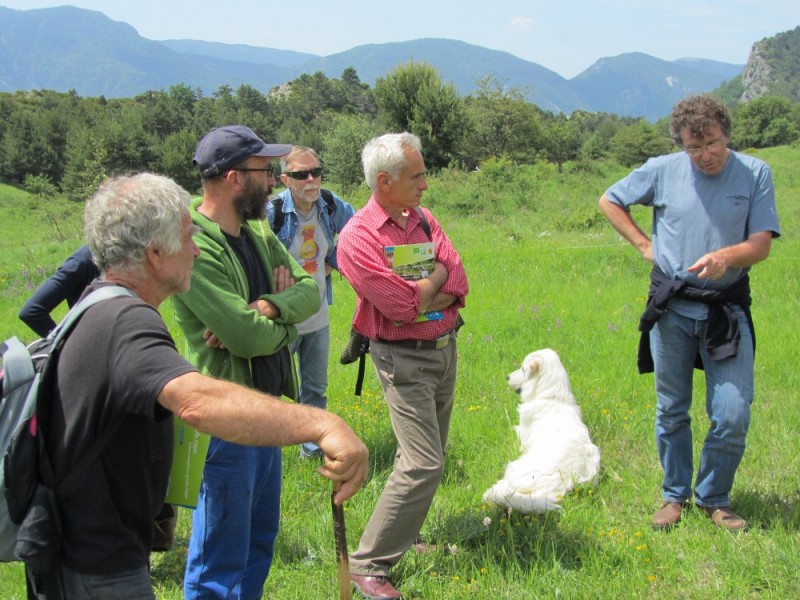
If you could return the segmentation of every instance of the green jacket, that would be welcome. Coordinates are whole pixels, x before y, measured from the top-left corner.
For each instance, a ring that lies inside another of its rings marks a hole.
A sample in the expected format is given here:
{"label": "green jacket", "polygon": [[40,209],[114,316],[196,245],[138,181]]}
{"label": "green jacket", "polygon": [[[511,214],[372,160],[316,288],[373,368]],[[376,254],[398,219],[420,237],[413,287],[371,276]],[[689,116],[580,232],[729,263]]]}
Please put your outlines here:
{"label": "green jacket", "polygon": [[[290,270],[296,282],[292,287],[278,294],[268,294],[260,297],[273,303],[280,311],[280,317],[274,320],[262,316],[256,311],[248,308],[248,285],[245,273],[235,253],[226,240],[218,225],[195,210],[202,200],[198,199],[193,204],[191,212],[192,221],[202,229],[194,238],[201,252],[194,264],[190,291],[171,297],[176,320],[186,336],[185,357],[204,374],[253,387],[250,358],[273,354],[297,338],[296,324],[314,314],[320,307],[320,295],[315,281],[291,256],[283,245],[267,227],[260,235],[248,224],[242,224],[242,232],[250,236],[263,263],[271,286],[273,286],[273,268],[282,264]],[[202,333],[209,328],[225,346],[224,350],[207,347]],[[293,366],[291,380],[284,384],[284,393],[293,398],[295,379]]]}

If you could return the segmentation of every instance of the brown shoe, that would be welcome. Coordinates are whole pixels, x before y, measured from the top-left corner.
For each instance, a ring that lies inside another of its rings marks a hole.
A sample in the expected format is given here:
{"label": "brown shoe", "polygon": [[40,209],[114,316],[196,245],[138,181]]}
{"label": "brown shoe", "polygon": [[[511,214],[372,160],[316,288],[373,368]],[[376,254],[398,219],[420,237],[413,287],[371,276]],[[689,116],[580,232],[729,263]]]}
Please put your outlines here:
{"label": "brown shoe", "polygon": [[747,528],[747,521],[743,518],[734,512],[728,506],[718,507],[708,507],[700,506],[699,508],[709,517],[716,526],[729,531],[739,531]]}
{"label": "brown shoe", "polygon": [[660,509],[654,514],[651,522],[654,530],[667,530],[678,524],[680,521],[683,507],[683,503],[677,502],[669,502],[665,502]]}
{"label": "brown shoe", "polygon": [[366,600],[401,600],[401,596],[398,590],[393,587],[386,576],[369,576],[350,573],[350,578],[353,585]]}

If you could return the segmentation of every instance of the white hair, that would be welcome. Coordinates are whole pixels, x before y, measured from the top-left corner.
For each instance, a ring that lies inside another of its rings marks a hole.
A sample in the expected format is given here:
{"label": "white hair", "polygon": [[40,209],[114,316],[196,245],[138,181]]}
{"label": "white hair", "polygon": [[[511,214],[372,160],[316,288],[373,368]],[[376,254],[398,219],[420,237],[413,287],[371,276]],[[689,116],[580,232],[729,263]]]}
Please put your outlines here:
{"label": "white hair", "polygon": [[416,135],[406,132],[401,133],[389,133],[372,139],[365,145],[361,155],[366,183],[372,191],[377,187],[377,177],[379,172],[387,172],[392,178],[397,179],[407,164],[405,149],[411,149],[422,153],[421,141]]}
{"label": "white hair", "polygon": [[152,246],[168,253],[178,252],[182,244],[182,220],[190,201],[189,193],[168,177],[149,173],[134,174],[107,179],[86,204],[84,215],[84,233],[95,262],[103,272],[113,269],[119,271],[139,271],[142,265],[147,247]]}

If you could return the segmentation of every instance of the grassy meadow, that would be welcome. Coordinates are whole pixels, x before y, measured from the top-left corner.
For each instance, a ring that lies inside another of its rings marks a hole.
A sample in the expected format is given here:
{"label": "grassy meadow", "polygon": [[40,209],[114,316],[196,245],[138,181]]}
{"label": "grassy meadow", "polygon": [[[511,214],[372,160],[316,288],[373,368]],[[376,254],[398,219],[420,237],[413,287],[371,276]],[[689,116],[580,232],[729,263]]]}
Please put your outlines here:
{"label": "grassy meadow", "polygon": [[[691,511],[674,531],[652,532],[649,519],[660,503],[661,474],[655,447],[653,377],[636,374],[637,323],[646,297],[649,267],[604,221],[595,206],[603,190],[628,170],[598,163],[567,165],[561,175],[550,165],[518,167],[496,160],[474,173],[445,172],[430,179],[424,203],[432,208],[462,256],[471,284],[459,342],[460,370],[445,476],[422,532],[429,541],[449,548],[449,552],[421,555],[407,553],[391,574],[404,599],[641,598],[800,598],[800,465],[800,412],[797,408],[799,328],[790,324],[800,312],[800,244],[794,234],[800,222],[800,148],[782,147],[756,153],[773,167],[783,236],[773,243],[771,257],[752,270],[753,314],[757,329],[756,394],[748,445],[732,494],[733,507],[751,522],[751,530],[737,535],[718,530],[698,511]],[[599,485],[582,488],[563,500],[563,511],[527,517],[482,504],[481,494],[500,477],[507,462],[519,455],[514,433],[517,399],[504,380],[530,350],[553,347],[561,356],[591,435],[603,454]],[[316,475],[313,464],[299,460],[297,447],[285,450],[282,527],[264,597],[278,599],[339,598],[328,483]],[[14,333],[27,340],[34,336],[15,317],[26,297],[80,242],[80,205],[63,221],[58,234],[39,203],[10,187],[0,185],[0,340]],[[349,547],[353,551],[393,465],[394,439],[377,378],[369,366],[362,397],[352,395],[357,367],[338,364],[354,306],[354,295],[347,282],[335,275],[329,398],[329,408],[345,418],[371,449],[371,478],[345,508]],[[189,510],[181,509],[177,549],[153,556],[153,574],[158,599],[179,599],[190,519]],[[697,371],[692,415],[696,457],[708,423],[703,410],[704,379]],[[25,598],[21,567],[0,564],[0,598]],[[168,304],[161,309],[181,347]],[[365,187],[350,199],[359,207],[368,197]],[[646,229],[650,215],[644,208],[634,213]]]}

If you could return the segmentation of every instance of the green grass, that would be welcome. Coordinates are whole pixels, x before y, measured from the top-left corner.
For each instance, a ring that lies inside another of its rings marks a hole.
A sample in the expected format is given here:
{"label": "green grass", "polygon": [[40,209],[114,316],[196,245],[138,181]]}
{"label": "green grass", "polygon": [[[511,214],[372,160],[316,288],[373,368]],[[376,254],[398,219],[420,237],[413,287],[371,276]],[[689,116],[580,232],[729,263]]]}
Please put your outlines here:
{"label": "green grass", "polygon": [[[800,568],[800,466],[800,419],[796,399],[800,383],[797,373],[800,334],[793,320],[800,310],[800,245],[794,233],[800,221],[799,148],[781,148],[759,152],[773,167],[784,236],[775,242],[769,259],[753,268],[754,314],[757,329],[756,394],[747,450],[733,489],[733,506],[753,524],[751,530],[737,536],[716,529],[706,517],[693,510],[672,533],[652,532],[649,518],[659,504],[661,474],[653,439],[654,397],[652,376],[638,376],[635,365],[638,320],[646,295],[648,267],[609,227],[595,220],[597,198],[624,170],[599,164],[592,173],[568,167],[562,177],[542,166],[507,170],[509,188],[483,173],[448,173],[431,180],[430,202],[462,256],[472,285],[459,344],[460,370],[445,476],[423,530],[430,542],[451,547],[454,552],[418,556],[409,552],[393,570],[393,578],[406,599],[520,598],[790,598],[800,596],[797,573]],[[551,346],[561,355],[591,433],[603,456],[599,485],[580,489],[563,501],[564,512],[537,516],[514,515],[482,504],[480,495],[500,477],[507,461],[518,456],[514,435],[517,399],[504,380],[529,351]],[[338,598],[329,486],[291,447],[285,453],[282,523],[273,570],[264,590],[267,598]],[[390,471],[394,453],[393,436],[375,373],[368,370],[362,397],[353,397],[356,367],[338,365],[338,354],[345,344],[354,305],[352,289],[337,277],[332,318],[330,409],[345,417],[371,450],[371,477],[362,491],[345,505],[349,547],[354,549]],[[22,268],[57,265],[42,238],[44,224],[22,236],[3,218],[1,237],[32,260],[13,263],[0,256],[0,276],[15,280]],[[179,599],[190,514],[182,509],[179,530],[180,549],[153,556],[153,572],[158,598]],[[17,287],[4,294],[0,334],[31,336],[14,316],[26,293]],[[0,565],[0,598],[22,598],[24,590],[18,565]],[[696,453],[707,426],[702,400],[692,410]],[[695,398],[704,396],[703,375],[696,373]],[[0,188],[0,213],[10,202],[7,188]],[[66,242],[61,256],[73,247]]]}

